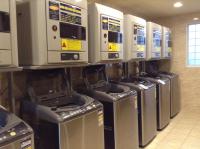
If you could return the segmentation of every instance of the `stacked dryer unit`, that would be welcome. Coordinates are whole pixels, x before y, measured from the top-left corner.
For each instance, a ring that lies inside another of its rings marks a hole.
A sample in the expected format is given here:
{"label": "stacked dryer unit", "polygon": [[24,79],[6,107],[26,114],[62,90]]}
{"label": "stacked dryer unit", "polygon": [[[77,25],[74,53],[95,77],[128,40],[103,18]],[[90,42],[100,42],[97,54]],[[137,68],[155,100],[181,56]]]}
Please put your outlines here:
{"label": "stacked dryer unit", "polygon": [[172,118],[174,117],[180,112],[181,108],[180,90],[179,83],[179,76],[177,74],[166,72],[159,72],[160,77],[161,76],[168,77],[166,78],[170,79],[170,85],[171,89],[170,96],[171,101],[170,116]]}
{"label": "stacked dryer unit", "polygon": [[172,33],[170,29],[166,27],[162,27],[162,34],[163,38],[162,43],[162,58],[171,58],[172,54]]}
{"label": "stacked dryer unit", "polygon": [[21,65],[48,65],[64,63],[84,62],[88,62],[88,33],[87,4],[87,0],[83,0],[78,2],[75,0],[25,0],[18,3],[17,8],[18,17],[18,21],[19,55]]}
{"label": "stacked dryer unit", "polygon": [[17,67],[18,65],[18,54],[17,35],[17,30],[16,11],[16,0],[2,0],[0,6],[0,66],[3,67]]}
{"label": "stacked dryer unit", "polygon": [[88,12],[89,18],[89,61],[93,63],[105,62],[110,61],[116,61],[123,60],[123,20],[123,14],[122,12],[112,8],[111,8],[97,3],[93,3],[89,5],[89,14]]}
{"label": "stacked dryer unit", "polygon": [[162,26],[152,22],[147,22],[147,57],[148,61],[150,59],[160,59],[161,57],[162,41]]}
{"label": "stacked dryer unit", "polygon": [[143,19],[138,17],[127,14],[127,15],[124,16],[124,30],[125,36],[124,41],[124,56],[126,60],[138,60],[145,59],[146,57],[146,20]]}
{"label": "stacked dryer unit", "polygon": [[0,149],[34,149],[34,134],[32,128],[29,126],[23,121],[15,115],[11,113],[10,114],[7,110],[0,106],[0,145]]}
{"label": "stacked dryer unit", "polygon": [[139,145],[142,147],[144,147],[150,143],[155,137],[157,133],[157,120],[156,109],[157,105],[156,96],[157,98],[156,91],[156,84],[152,83],[151,82],[142,80],[142,79],[131,77],[132,78],[123,79],[118,83],[124,85],[131,87],[130,88],[137,91],[138,99],[138,116],[139,136]]}

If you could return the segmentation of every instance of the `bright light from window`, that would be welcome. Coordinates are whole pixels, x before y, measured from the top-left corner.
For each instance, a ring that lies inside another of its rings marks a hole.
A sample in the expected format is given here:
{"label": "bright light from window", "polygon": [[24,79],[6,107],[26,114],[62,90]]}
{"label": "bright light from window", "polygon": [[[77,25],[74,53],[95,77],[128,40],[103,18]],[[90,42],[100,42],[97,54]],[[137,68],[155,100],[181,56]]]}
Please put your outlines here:
{"label": "bright light from window", "polygon": [[195,24],[193,25],[189,25],[188,30],[188,59],[187,57],[188,61],[189,62],[187,62],[189,66],[199,66],[200,68],[200,24]]}

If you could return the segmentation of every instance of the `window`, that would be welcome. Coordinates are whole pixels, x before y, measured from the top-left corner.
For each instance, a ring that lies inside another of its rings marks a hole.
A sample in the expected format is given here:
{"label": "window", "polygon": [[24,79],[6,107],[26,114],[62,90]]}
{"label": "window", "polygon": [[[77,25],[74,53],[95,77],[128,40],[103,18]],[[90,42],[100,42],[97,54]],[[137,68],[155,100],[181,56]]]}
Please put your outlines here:
{"label": "window", "polygon": [[188,66],[200,66],[200,24],[193,24],[188,26],[188,55],[187,62]]}

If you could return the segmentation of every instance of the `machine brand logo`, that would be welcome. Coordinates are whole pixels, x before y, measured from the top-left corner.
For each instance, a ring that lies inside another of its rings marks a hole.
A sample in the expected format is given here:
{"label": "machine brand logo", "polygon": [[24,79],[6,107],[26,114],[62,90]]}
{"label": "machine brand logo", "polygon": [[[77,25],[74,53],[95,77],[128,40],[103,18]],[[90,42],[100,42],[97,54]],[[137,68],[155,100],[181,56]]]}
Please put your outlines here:
{"label": "machine brand logo", "polygon": [[59,20],[59,11],[60,7],[59,9],[59,4],[55,2],[49,1],[49,18],[53,20]]}
{"label": "machine brand logo", "polygon": [[51,5],[50,8],[50,9],[54,11],[58,11],[59,9],[59,7],[55,5]]}
{"label": "machine brand logo", "polygon": [[103,111],[101,110],[99,111],[98,112],[98,121],[99,127],[103,126],[104,122],[104,118]]}
{"label": "machine brand logo", "polygon": [[29,139],[27,140],[22,142],[21,145],[21,149],[32,149],[32,144],[31,146],[32,142],[31,139]]}

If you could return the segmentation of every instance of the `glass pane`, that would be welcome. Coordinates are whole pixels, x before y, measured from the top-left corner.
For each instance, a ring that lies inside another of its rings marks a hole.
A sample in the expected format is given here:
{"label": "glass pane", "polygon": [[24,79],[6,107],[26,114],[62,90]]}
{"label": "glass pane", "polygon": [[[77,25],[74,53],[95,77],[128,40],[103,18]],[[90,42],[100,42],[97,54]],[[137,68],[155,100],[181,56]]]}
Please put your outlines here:
{"label": "glass pane", "polygon": [[194,46],[190,46],[189,48],[189,52],[195,52],[196,47]]}
{"label": "glass pane", "polygon": [[196,31],[200,31],[200,24],[197,24],[196,27]]}
{"label": "glass pane", "polygon": [[195,53],[189,53],[189,60],[194,59],[195,59]]}
{"label": "glass pane", "polygon": [[200,38],[200,31],[197,31],[196,34],[196,38]]}
{"label": "glass pane", "polygon": [[195,65],[195,60],[190,60],[188,61],[189,65]]}
{"label": "glass pane", "polygon": [[189,32],[189,39],[191,39],[194,38],[192,39],[196,38],[196,32]]}
{"label": "glass pane", "polygon": [[195,39],[191,39],[190,41],[189,39],[189,46],[195,46]]}
{"label": "glass pane", "polygon": [[200,53],[196,53],[195,59],[199,59],[200,61]]}
{"label": "glass pane", "polygon": [[200,60],[196,60],[195,63],[196,65],[200,65]]}
{"label": "glass pane", "polygon": [[196,38],[196,45],[200,45],[200,38]]}
{"label": "glass pane", "polygon": [[[195,49],[196,52],[200,52],[200,46],[196,46]],[[191,52],[192,52],[192,51],[191,50]]]}
{"label": "glass pane", "polygon": [[195,31],[196,27],[196,25],[189,25],[189,32],[194,31]]}

